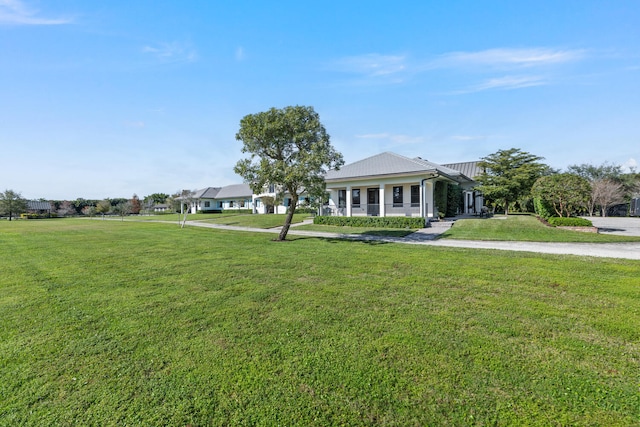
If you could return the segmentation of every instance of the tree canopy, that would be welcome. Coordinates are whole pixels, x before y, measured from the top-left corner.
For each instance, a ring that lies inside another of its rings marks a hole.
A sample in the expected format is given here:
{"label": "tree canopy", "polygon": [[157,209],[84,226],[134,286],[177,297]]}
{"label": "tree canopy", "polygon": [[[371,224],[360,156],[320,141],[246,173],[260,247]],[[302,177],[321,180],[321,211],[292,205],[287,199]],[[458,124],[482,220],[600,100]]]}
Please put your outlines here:
{"label": "tree canopy", "polygon": [[0,213],[7,214],[10,221],[17,214],[27,211],[27,201],[23,199],[20,193],[13,190],[5,190],[4,192],[0,192]]}
{"label": "tree canopy", "polygon": [[591,192],[591,185],[587,179],[575,174],[569,173],[561,173],[542,177],[537,180],[531,190],[533,196],[538,198],[549,204],[554,210],[557,216],[562,217],[568,217],[576,213],[580,210],[586,208]]}
{"label": "tree canopy", "polygon": [[533,185],[538,178],[546,174],[549,170],[548,165],[538,162],[544,158],[514,148],[506,150],[500,150],[481,159],[479,166],[484,170],[477,179],[480,184],[478,188],[487,200],[491,200],[502,204],[507,215],[510,204],[529,194]]}
{"label": "tree canopy", "polygon": [[324,177],[329,168],[338,168],[344,164],[343,156],[330,144],[330,138],[312,106],[289,106],[282,109],[271,108],[267,111],[248,115],[242,118],[236,139],[243,142],[242,152],[250,154],[248,158],[239,160],[233,170],[244,179],[256,194],[263,193],[265,186],[272,184],[282,193],[288,193],[291,200],[286,219],[278,240],[285,240],[300,196],[304,191],[311,197],[320,198],[324,197],[325,187]]}

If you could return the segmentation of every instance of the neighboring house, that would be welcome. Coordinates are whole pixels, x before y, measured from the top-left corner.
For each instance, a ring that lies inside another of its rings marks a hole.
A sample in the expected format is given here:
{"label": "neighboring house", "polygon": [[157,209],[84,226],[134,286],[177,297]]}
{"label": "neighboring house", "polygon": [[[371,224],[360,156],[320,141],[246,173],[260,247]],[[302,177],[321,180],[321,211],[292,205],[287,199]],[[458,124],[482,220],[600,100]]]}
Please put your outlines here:
{"label": "neighboring house", "polygon": [[45,214],[50,216],[52,208],[50,202],[46,201],[36,201],[29,200],[27,203],[27,212],[33,214],[43,215]]}
{"label": "neighboring house", "polygon": [[[467,214],[480,214],[484,205],[484,199],[482,193],[468,186],[463,186],[464,210],[462,213]],[[472,161],[468,162],[443,164],[443,166],[453,169],[474,180],[481,174],[483,173],[483,169],[479,167],[479,161]]]}
{"label": "neighboring house", "polygon": [[228,210],[253,209],[252,196],[252,192],[250,188],[247,184],[236,184],[223,187],[208,187],[194,192],[189,209],[191,213],[204,212],[202,213],[213,212],[219,212],[222,210]]}
{"label": "neighboring house", "polygon": [[253,194],[251,189],[248,184],[233,184],[235,185],[230,185],[220,188],[220,189],[215,197],[216,209],[221,210],[240,210],[249,209],[253,210]]}
{"label": "neighboring house", "polygon": [[190,213],[194,214],[199,211],[206,212],[219,211],[219,208],[216,208],[216,202],[215,198],[221,188],[219,187],[207,187],[207,188],[195,191],[191,198],[192,200],[189,209]]}
{"label": "neighboring house", "polygon": [[[285,192],[281,200],[278,200],[278,188],[274,185],[265,186],[263,193],[253,195],[253,213],[264,214],[270,213],[281,214],[285,214],[290,206],[292,198],[289,194]],[[299,196],[297,207],[306,205],[309,198],[306,193],[302,192]],[[274,201],[278,203],[273,204]]]}
{"label": "neighboring house", "polygon": [[[325,179],[330,200],[324,214],[347,216],[411,216],[429,218],[438,218],[438,211],[434,203],[435,184],[439,181],[461,185],[464,190],[471,190],[475,182],[460,171],[419,158],[410,158],[389,152],[385,152],[341,167],[339,170],[332,170],[328,172]],[[465,198],[465,212],[469,209]]]}
{"label": "neighboring house", "polygon": [[157,204],[153,206],[152,209],[155,212],[165,212],[170,210],[170,206],[167,204]]}

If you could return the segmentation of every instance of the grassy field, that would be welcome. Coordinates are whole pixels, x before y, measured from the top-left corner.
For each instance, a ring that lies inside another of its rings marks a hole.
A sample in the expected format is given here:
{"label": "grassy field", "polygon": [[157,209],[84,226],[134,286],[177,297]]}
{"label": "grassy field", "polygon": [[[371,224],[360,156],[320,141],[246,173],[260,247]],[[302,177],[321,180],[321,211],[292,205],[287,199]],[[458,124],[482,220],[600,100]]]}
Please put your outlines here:
{"label": "grassy field", "polygon": [[45,220],[0,223],[0,425],[402,425],[640,425],[640,262],[634,261],[411,246],[295,237],[286,242],[274,242],[266,235],[126,221]]}
{"label": "grassy field", "polygon": [[441,238],[472,240],[532,241],[545,242],[607,243],[640,241],[640,237],[634,237],[580,232],[546,226],[533,216],[527,215],[509,215],[508,217],[496,216],[486,219],[464,219],[456,221],[453,227],[444,233]]}

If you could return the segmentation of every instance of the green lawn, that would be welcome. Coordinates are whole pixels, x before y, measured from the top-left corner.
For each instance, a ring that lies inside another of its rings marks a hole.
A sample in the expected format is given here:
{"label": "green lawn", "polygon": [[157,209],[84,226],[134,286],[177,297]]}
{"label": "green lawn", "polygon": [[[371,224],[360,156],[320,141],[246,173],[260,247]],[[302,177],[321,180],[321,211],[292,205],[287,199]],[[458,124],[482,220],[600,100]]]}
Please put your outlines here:
{"label": "green lawn", "polygon": [[[243,227],[258,228],[263,228],[265,229],[283,226],[286,216],[285,214],[240,214],[230,215],[222,214],[219,216],[214,216],[206,220],[206,222]],[[305,219],[311,216],[308,214],[294,214],[292,224],[301,222]],[[194,215],[189,219],[194,220],[199,220],[198,215]]]}
{"label": "green lawn", "polygon": [[309,224],[296,227],[296,230],[316,231],[343,234],[355,234],[374,235],[398,237],[404,237],[418,230],[415,229],[390,229],[384,228],[362,227],[338,226],[321,225],[313,224]]}
{"label": "green lawn", "polygon": [[462,219],[455,222],[454,226],[443,234],[441,238],[472,240],[497,240],[550,242],[607,243],[640,241],[640,237],[634,237],[589,233],[556,228],[543,225],[535,216],[525,215],[509,215],[508,217],[502,216],[496,216],[484,219]]}
{"label": "green lawn", "polygon": [[267,235],[126,221],[47,220],[0,222],[0,425],[381,425],[588,425],[627,426],[640,424],[640,261],[429,247],[294,237],[288,242],[275,242]]}

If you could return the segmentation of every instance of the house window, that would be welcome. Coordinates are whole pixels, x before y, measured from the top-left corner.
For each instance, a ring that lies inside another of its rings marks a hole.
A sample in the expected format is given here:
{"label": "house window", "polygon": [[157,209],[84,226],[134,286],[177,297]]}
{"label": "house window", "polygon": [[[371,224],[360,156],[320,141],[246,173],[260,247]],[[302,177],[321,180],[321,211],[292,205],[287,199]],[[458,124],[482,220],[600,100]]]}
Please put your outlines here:
{"label": "house window", "polygon": [[207,209],[208,208],[210,207],[210,203],[209,201],[205,201],[204,205]]}
{"label": "house window", "polygon": [[232,208],[234,207],[234,203],[233,201],[229,201],[229,207]]}
{"label": "house window", "polygon": [[245,207],[245,200],[241,200],[243,201],[240,201],[240,207],[243,208]]}
{"label": "house window", "polygon": [[341,208],[345,208],[346,206],[346,190],[338,190],[338,207]]}
{"label": "house window", "polygon": [[224,202],[220,201],[218,203],[218,208],[221,209],[223,208],[223,203]]}
{"label": "house window", "polygon": [[394,186],[393,189],[393,206],[396,207],[402,207],[403,205],[403,187],[401,186]]}
{"label": "house window", "polygon": [[419,207],[420,201],[420,186],[418,185],[412,185],[411,188],[411,206],[414,207]]}
{"label": "house window", "polygon": [[360,189],[352,189],[352,205],[355,207],[360,207],[360,202],[361,204],[360,197]]}
{"label": "house window", "polygon": [[270,193],[274,193],[275,191],[275,186],[274,184],[270,184],[268,187],[268,192]]}
{"label": "house window", "polygon": [[289,198],[285,198],[284,201],[284,205],[285,207],[289,207],[291,204],[291,199]]}

